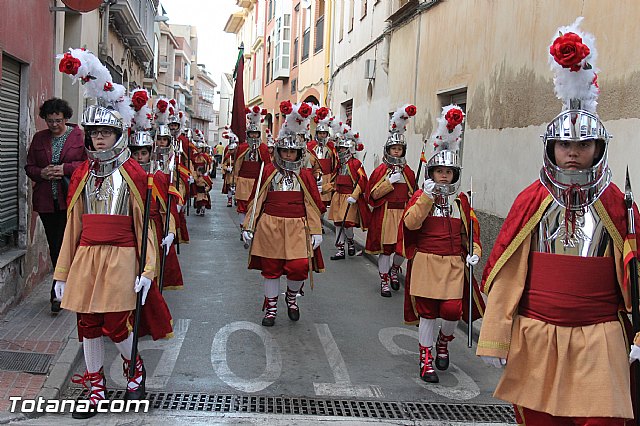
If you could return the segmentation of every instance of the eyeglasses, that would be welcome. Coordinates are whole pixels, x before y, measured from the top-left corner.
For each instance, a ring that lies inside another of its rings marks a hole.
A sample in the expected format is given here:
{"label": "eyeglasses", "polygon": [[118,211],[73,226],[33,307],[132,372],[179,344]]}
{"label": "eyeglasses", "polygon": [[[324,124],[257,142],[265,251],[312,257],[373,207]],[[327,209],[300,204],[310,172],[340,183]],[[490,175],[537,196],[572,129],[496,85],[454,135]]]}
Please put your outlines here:
{"label": "eyeglasses", "polygon": [[64,122],[66,120],[64,119],[45,119],[46,123],[51,125],[54,124],[60,124]]}
{"label": "eyeglasses", "polygon": [[104,137],[108,137],[115,133],[113,129],[103,129],[101,130],[90,130],[89,135],[93,138],[98,137],[98,135],[102,135]]}

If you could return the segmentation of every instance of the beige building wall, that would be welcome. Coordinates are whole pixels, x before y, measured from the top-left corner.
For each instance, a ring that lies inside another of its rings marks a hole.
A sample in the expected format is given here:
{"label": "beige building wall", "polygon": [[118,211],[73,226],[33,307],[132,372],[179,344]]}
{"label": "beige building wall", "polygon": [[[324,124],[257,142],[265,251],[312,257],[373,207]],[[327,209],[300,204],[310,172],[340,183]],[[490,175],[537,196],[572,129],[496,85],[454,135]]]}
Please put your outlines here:
{"label": "beige building wall", "polygon": [[[640,112],[637,107],[640,100],[640,47],[632,42],[639,33],[635,17],[640,16],[640,3],[633,0],[622,0],[614,6],[598,0],[565,0],[560,8],[556,0],[492,0],[460,0],[456,2],[439,2],[404,25],[391,31],[389,54],[388,99],[379,94],[380,68],[376,74],[372,100],[368,100],[358,76],[362,71],[358,64],[365,55],[350,64],[352,71],[340,72],[333,83],[332,107],[351,96],[354,100],[353,125],[362,135],[370,153],[364,164],[370,173],[372,165],[371,156],[381,152],[386,135],[388,112],[405,101],[416,103],[418,114],[408,128],[408,161],[416,169],[423,139],[430,135],[441,107],[449,103],[452,94],[466,90],[467,117],[464,146],[462,189],[466,190],[473,175],[476,208],[504,218],[517,194],[538,177],[542,156],[541,136],[547,123],[560,112],[562,105],[553,92],[552,74],[548,64],[548,47],[558,26],[571,24],[580,14],[586,18],[580,28],[595,35],[599,56],[595,65],[601,70],[598,79],[601,90],[598,112],[614,138],[610,145],[609,157],[615,184],[623,186],[625,166],[629,163],[633,186],[640,189],[640,165],[636,137],[640,129]],[[347,55],[337,50],[335,66]],[[344,34],[355,42],[361,36]]]}
{"label": "beige building wall", "polygon": [[[303,61],[299,58],[298,65],[297,97],[299,101],[305,101],[311,96],[317,98],[321,106],[325,106],[326,93],[325,92],[324,78],[326,62],[325,57],[325,49],[327,49],[327,17],[325,13],[326,8],[326,1],[311,0],[309,9],[301,8],[302,13],[299,14],[299,21],[302,25],[298,26],[298,35],[300,42],[298,50],[301,58],[302,48],[302,41],[305,28],[305,21],[308,19],[310,23],[310,38],[309,55],[307,59]],[[316,32],[318,20],[322,15],[324,24],[324,31],[322,47],[316,52]],[[311,17],[307,18],[306,14],[310,12]],[[294,12],[293,16],[297,16]]]}

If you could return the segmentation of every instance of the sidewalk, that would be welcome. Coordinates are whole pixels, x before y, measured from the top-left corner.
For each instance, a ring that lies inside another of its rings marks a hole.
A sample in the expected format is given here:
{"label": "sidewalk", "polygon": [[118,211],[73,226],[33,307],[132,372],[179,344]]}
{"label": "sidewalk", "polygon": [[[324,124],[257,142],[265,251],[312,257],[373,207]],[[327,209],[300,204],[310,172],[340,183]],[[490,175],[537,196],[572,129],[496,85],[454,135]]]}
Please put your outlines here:
{"label": "sidewalk", "polygon": [[73,364],[80,353],[80,345],[77,339],[75,314],[64,310],[57,314],[50,313],[49,292],[52,277],[48,276],[44,281],[34,288],[29,296],[0,319],[0,351],[12,351],[1,353],[22,359],[29,354],[47,354],[53,356],[45,374],[34,374],[21,371],[2,370],[9,367],[0,362],[0,424],[16,419],[26,418],[21,413],[8,413],[11,402],[8,397],[18,396],[24,399],[32,399],[41,396],[45,398],[57,398],[61,387],[67,380]]}

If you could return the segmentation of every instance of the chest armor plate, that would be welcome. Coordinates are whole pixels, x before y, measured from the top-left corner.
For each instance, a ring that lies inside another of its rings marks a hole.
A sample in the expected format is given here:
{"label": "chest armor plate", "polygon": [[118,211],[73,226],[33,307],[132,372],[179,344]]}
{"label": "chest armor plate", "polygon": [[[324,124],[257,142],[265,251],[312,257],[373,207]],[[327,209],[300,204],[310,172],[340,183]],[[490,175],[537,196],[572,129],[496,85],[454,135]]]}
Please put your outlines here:
{"label": "chest armor plate", "polygon": [[302,191],[301,186],[296,174],[292,172],[285,172],[277,171],[275,176],[271,181],[269,191]]}
{"label": "chest armor plate", "polygon": [[84,203],[84,214],[130,215],[130,194],[129,187],[122,175],[119,168],[111,174],[103,178],[100,178],[90,173],[83,191]]}
{"label": "chest armor plate", "polygon": [[461,218],[461,214],[460,209],[453,196],[437,196],[436,202],[434,203],[431,215],[437,217],[447,217],[459,219]]}
{"label": "chest armor plate", "polygon": [[610,255],[610,237],[602,220],[598,215],[593,206],[589,206],[584,212],[576,215],[574,221],[570,216],[567,224],[566,209],[554,201],[546,210],[532,237],[532,250],[537,252],[578,256],[585,257],[600,257]]}

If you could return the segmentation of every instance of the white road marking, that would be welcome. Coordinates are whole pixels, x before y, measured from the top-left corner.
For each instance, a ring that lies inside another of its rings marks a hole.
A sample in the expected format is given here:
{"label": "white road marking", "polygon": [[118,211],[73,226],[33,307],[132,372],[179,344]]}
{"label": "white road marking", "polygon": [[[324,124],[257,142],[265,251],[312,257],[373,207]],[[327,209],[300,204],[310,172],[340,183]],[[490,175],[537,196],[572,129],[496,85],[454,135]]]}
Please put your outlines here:
{"label": "white road marking", "polygon": [[393,339],[397,336],[402,335],[408,336],[418,340],[418,332],[410,329],[399,327],[388,327],[380,330],[378,334],[379,339],[383,346],[393,355],[418,355],[420,351],[412,351],[402,348],[395,343]]}
{"label": "white road marking", "polygon": [[[152,373],[147,369],[146,384],[146,388],[152,390],[161,390],[165,389],[174,369],[188,330],[191,319],[175,319],[173,327],[174,336],[172,339],[155,341],[149,340],[140,341],[138,345],[138,350],[144,360],[144,350],[162,350],[162,355],[156,367]],[[112,383],[121,388],[126,388],[127,384],[122,371],[122,360],[120,356],[116,356],[110,367],[110,375]]]}
{"label": "white road marking", "polygon": [[356,386],[352,385],[346,364],[327,324],[315,324],[318,335],[326,355],[330,367],[334,376],[335,383],[314,383],[314,389],[317,396],[340,396],[380,398],[385,397],[380,387],[375,385],[361,386]]}
{"label": "white road marking", "polygon": [[[280,377],[282,370],[282,360],[278,343],[269,332],[262,327],[254,323],[246,321],[238,321],[229,324],[221,328],[216,334],[212,342],[211,359],[212,364],[216,373],[220,379],[233,388],[243,392],[257,392],[263,390],[272,384]],[[259,377],[250,379],[242,378],[233,373],[229,367],[227,361],[227,343],[229,337],[234,331],[245,330],[250,331],[258,335],[262,340],[265,347],[266,355],[266,367],[264,372]]]}

